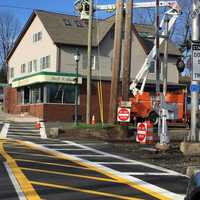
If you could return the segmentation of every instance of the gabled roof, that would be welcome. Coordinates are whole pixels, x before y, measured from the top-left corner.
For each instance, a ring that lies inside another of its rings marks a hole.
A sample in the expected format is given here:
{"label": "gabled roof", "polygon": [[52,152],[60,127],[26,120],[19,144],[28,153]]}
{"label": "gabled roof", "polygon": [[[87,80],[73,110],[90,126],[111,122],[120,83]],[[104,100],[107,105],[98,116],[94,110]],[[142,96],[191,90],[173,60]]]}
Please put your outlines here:
{"label": "gabled roof", "polygon": [[[88,26],[86,21],[80,20],[80,16],[69,15],[51,12],[40,10],[34,10],[32,14],[23,28],[16,41],[7,58],[8,61],[20,42],[23,37],[36,16],[38,16],[46,30],[55,44],[62,44],[82,46],[87,46],[88,36],[87,38],[88,32]],[[92,46],[96,48],[99,44],[104,38],[114,24],[114,16],[113,16],[104,20],[100,20],[94,19],[93,22],[93,33]]]}
{"label": "gabled roof", "polygon": [[[40,10],[34,10],[32,14],[27,22],[24,27],[16,41],[13,48],[8,55],[7,60],[10,58],[33,21],[36,16],[38,16],[46,30],[55,44],[61,44],[83,46],[87,46],[88,38],[88,26],[86,21],[80,20],[80,16],[69,15],[51,12]],[[106,19],[100,20],[94,19],[93,24],[93,33],[92,46],[97,47],[114,25],[115,16],[112,16]],[[153,46],[154,27],[150,25],[142,25],[136,24],[133,26],[133,30],[147,54],[149,53]],[[181,54],[177,47],[173,43],[169,42],[169,54],[172,55],[181,55]],[[164,44],[161,48],[161,53],[165,52],[164,51]]]}
{"label": "gabled roof", "polygon": [[[73,16],[43,11],[35,11],[36,14],[39,18],[43,24],[53,41],[56,43],[72,45],[86,46],[87,44],[88,36],[87,38],[88,32],[88,26],[86,21],[80,20],[80,16]],[[114,23],[114,17],[110,17],[105,20],[98,20],[94,19],[93,24],[93,36],[92,45],[94,46],[98,46],[98,45],[113,25]]]}
{"label": "gabled roof", "polygon": [[[145,50],[147,54],[150,52],[154,45],[155,31],[155,27],[153,25],[143,24],[134,24],[134,26],[138,34],[138,37],[141,38],[141,41]],[[181,56],[181,52],[177,46],[171,41],[169,39],[168,46],[168,54],[170,55],[177,56]],[[160,47],[160,53],[163,54],[164,54],[164,42]]]}

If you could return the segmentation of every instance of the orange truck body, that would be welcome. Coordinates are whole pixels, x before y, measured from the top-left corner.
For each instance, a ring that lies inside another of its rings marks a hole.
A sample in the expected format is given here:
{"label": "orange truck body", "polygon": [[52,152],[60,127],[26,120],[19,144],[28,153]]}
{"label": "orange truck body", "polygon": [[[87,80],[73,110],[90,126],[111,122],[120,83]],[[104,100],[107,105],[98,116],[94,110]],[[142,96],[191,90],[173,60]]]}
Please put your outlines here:
{"label": "orange truck body", "polygon": [[[147,118],[149,117],[150,113],[154,112],[153,107],[153,105],[155,101],[155,95],[152,95],[152,92],[143,92],[143,94],[141,95],[134,96],[128,99],[132,102],[131,113],[131,117],[142,118],[146,119]],[[186,93],[185,91],[181,89],[182,90],[171,91],[167,92],[165,99],[167,103],[176,103],[176,104],[178,108],[178,119],[176,119],[176,120],[184,122],[186,119]]]}

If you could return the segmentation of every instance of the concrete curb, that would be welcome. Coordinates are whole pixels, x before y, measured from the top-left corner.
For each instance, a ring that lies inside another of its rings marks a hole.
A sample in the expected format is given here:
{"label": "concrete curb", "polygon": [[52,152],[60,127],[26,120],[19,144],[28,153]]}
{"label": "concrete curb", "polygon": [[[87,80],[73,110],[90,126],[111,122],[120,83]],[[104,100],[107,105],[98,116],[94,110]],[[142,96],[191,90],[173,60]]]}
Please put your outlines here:
{"label": "concrete curb", "polygon": [[182,142],[180,145],[180,151],[186,156],[196,156],[198,155],[199,157],[200,153],[200,143],[198,142],[199,143],[195,142]]}

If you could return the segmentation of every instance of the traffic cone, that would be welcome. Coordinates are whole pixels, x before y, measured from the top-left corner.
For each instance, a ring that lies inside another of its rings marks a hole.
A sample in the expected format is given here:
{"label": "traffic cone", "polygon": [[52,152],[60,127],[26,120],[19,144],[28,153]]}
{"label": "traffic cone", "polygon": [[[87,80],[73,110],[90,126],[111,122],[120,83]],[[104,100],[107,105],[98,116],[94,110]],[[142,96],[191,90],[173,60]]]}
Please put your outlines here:
{"label": "traffic cone", "polygon": [[92,116],[91,124],[94,125],[96,124],[96,121],[94,113]]}
{"label": "traffic cone", "polygon": [[40,129],[41,127],[41,126],[40,122],[36,121],[35,126],[36,129]]}

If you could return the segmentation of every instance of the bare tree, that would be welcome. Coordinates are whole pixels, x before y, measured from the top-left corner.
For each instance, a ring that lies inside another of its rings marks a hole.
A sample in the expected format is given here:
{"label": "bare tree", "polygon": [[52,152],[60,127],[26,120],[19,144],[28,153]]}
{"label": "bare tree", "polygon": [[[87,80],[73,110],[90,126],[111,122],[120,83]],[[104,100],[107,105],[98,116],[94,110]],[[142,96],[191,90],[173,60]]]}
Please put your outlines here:
{"label": "bare tree", "polygon": [[3,77],[1,77],[0,78],[5,80],[0,80],[1,81],[6,81],[7,74],[7,70],[6,59],[9,53],[13,46],[20,29],[19,21],[17,19],[12,13],[6,12],[1,12],[0,15],[0,54],[1,76],[3,72]]}

